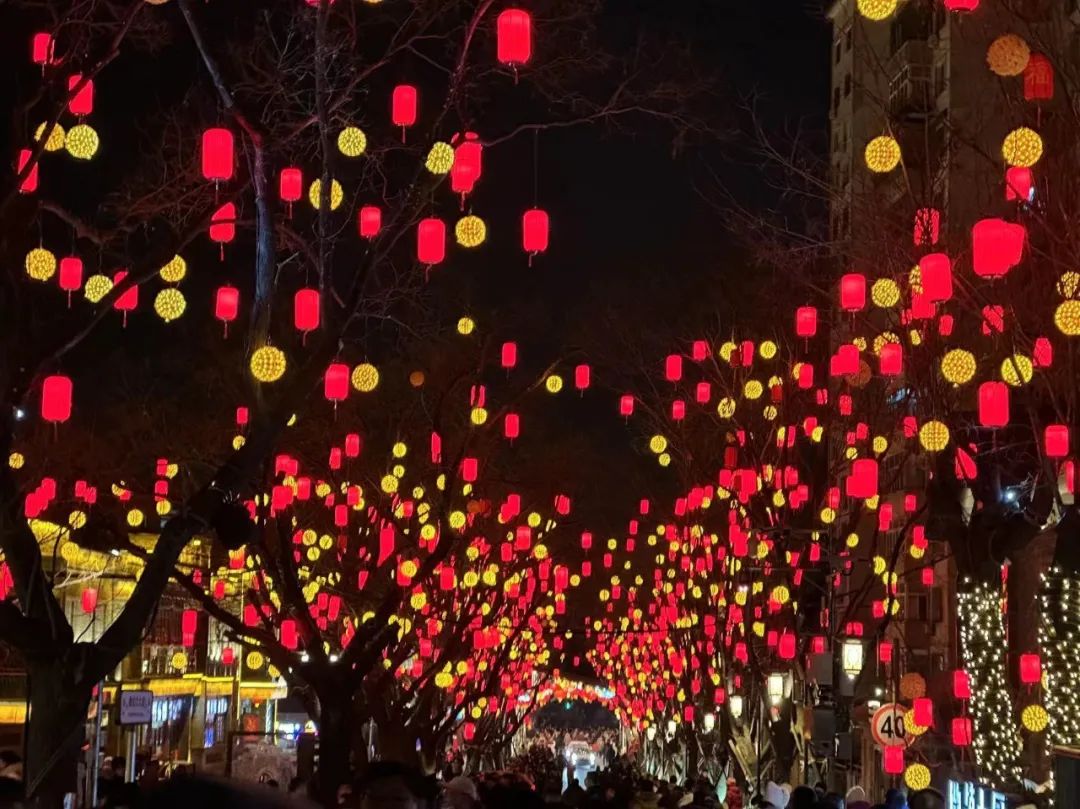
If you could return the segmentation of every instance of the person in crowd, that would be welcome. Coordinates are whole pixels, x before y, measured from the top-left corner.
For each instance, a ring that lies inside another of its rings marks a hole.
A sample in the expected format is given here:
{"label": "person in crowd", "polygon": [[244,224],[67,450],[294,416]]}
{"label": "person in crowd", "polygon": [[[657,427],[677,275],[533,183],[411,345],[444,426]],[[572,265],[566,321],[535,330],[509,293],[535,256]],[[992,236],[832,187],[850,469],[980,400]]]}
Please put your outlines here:
{"label": "person in crowd", "polygon": [[870,809],[870,805],[867,799],[865,791],[861,786],[856,785],[848,790],[846,798],[846,809]]}
{"label": "person in crowd", "polygon": [[581,786],[577,778],[572,776],[569,780],[567,788],[562,795],[562,802],[572,809],[577,809],[584,803],[586,796],[586,792]]}
{"label": "person in crowd", "polygon": [[945,809],[946,805],[945,797],[937,789],[925,789],[917,792],[912,795],[909,800],[910,809]]}
{"label": "person in crowd", "polygon": [[818,802],[818,796],[815,790],[808,786],[803,785],[793,788],[788,805],[789,809],[816,809]]}
{"label": "person in crowd", "polygon": [[359,806],[363,809],[432,809],[436,797],[433,783],[411,767],[394,762],[375,762],[369,766],[357,785],[356,793],[359,797]]}
{"label": "person in crowd", "polygon": [[885,805],[886,809],[908,809],[906,796],[900,789],[891,789],[887,791],[885,798]]}
{"label": "person in crowd", "polygon": [[459,775],[447,782],[443,789],[443,803],[449,809],[479,809],[480,803],[480,797],[476,785],[472,779],[463,775]]}

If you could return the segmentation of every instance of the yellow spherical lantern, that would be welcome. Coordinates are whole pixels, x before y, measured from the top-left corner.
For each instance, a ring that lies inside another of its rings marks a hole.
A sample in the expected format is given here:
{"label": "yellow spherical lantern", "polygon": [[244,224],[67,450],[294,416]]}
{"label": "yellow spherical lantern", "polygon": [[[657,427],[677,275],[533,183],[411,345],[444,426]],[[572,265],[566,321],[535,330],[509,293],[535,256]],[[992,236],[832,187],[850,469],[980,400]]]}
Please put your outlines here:
{"label": "yellow spherical lantern", "polygon": [[1041,136],[1033,129],[1026,127],[1021,127],[1014,130],[1007,135],[1002,144],[1002,156],[1008,166],[1027,167],[1035,166],[1043,154],[1043,142]]}
{"label": "yellow spherical lantern", "polygon": [[776,356],[778,350],[777,343],[767,340],[762,342],[759,348],[759,354],[763,359],[770,360]]}
{"label": "yellow spherical lantern", "polygon": [[925,678],[920,674],[916,672],[910,672],[902,676],[899,685],[900,694],[902,698],[909,701],[921,698],[925,696],[927,692],[927,684]]}
{"label": "yellow spherical lantern", "polygon": [[884,346],[892,344],[901,345],[901,340],[899,336],[890,331],[885,331],[875,337],[872,346],[872,350],[875,356],[879,356]]}
{"label": "yellow spherical lantern", "polygon": [[[335,210],[342,204],[344,196],[342,187],[337,180],[332,179],[330,190],[330,209]],[[320,179],[316,179],[310,184],[308,197],[310,203],[316,210],[319,208],[322,191]]]}
{"label": "yellow spherical lantern", "polygon": [[278,381],[284,374],[287,367],[287,360],[284,352],[274,346],[267,345],[259,348],[253,353],[250,362],[250,370],[255,379],[262,383],[270,383]]}
{"label": "yellow spherical lantern", "polygon": [[486,238],[486,225],[480,217],[473,215],[469,215],[459,219],[455,226],[455,237],[458,244],[466,248],[474,248],[483,244]]}
{"label": "yellow spherical lantern", "polygon": [[354,368],[351,375],[351,383],[354,389],[363,393],[375,391],[379,383],[379,373],[376,367],[369,363],[362,363]]}
{"label": "yellow spherical lantern", "polygon": [[870,20],[875,21],[881,21],[887,19],[895,12],[898,5],[898,0],[857,0],[857,9],[861,15]]}
{"label": "yellow spherical lantern", "polygon": [[1042,705],[1034,704],[1024,708],[1021,715],[1021,720],[1025,729],[1033,733],[1041,733],[1049,726],[1049,716],[1047,711]]}
{"label": "yellow spherical lantern", "polygon": [[875,173],[887,173],[892,171],[900,164],[901,152],[898,142],[890,136],[884,135],[872,139],[867,145],[864,154],[865,162],[869,170]]}
{"label": "yellow spherical lantern", "polygon": [[186,262],[181,256],[177,255],[166,264],[159,270],[159,275],[164,282],[171,283],[179,283],[186,276],[187,266]]}
{"label": "yellow spherical lantern", "polygon": [[265,662],[262,654],[257,651],[250,651],[245,660],[246,669],[257,670],[262,668]]}
{"label": "yellow spherical lantern", "polygon": [[425,382],[425,374],[419,370],[415,370],[410,373],[408,379],[411,386],[415,388],[418,388],[423,386]]}
{"label": "yellow spherical lantern", "polygon": [[563,382],[562,377],[556,374],[552,374],[545,379],[545,387],[549,393],[556,394],[562,390],[563,386]]}
{"label": "yellow spherical lantern", "polygon": [[756,400],[761,397],[764,391],[764,387],[760,381],[751,379],[746,382],[743,389],[743,395],[750,400]]}
{"label": "yellow spherical lantern", "polygon": [[729,419],[734,415],[736,408],[736,401],[730,397],[722,397],[717,405],[717,414],[722,418]]}
{"label": "yellow spherical lantern", "polygon": [[1034,367],[1032,360],[1025,355],[1015,354],[1001,362],[1000,372],[1002,380],[1012,387],[1020,387],[1032,380]]}
{"label": "yellow spherical lantern", "polygon": [[52,278],[56,271],[57,265],[56,257],[51,251],[39,247],[29,251],[25,258],[25,269],[29,277],[38,281],[46,281]]}
{"label": "yellow spherical lantern", "polygon": [[138,528],[144,523],[144,515],[142,511],[138,509],[130,509],[126,515],[126,521],[129,527]]}
{"label": "yellow spherical lantern", "polygon": [[943,451],[948,444],[950,439],[950,433],[948,427],[940,421],[932,420],[923,424],[919,431],[919,438],[921,446],[928,451],[933,452]]}
{"label": "yellow spherical lantern", "polygon": [[1055,312],[1054,320],[1055,324],[1061,333],[1067,336],[1080,336],[1080,300],[1066,300],[1058,306]]}
{"label": "yellow spherical lantern", "polygon": [[159,291],[155,298],[154,305],[155,312],[167,323],[177,319],[182,316],[186,308],[186,300],[182,292],[178,289],[170,287]]}
{"label": "yellow spherical lantern", "polygon": [[88,278],[84,287],[84,294],[87,300],[92,303],[98,303],[112,290],[113,284],[112,280],[108,276],[101,274],[95,274]]}
{"label": "yellow spherical lantern", "polygon": [[171,664],[174,669],[182,671],[186,670],[188,666],[188,659],[186,654],[178,651],[172,655]]}
{"label": "yellow spherical lantern", "polygon": [[774,587],[771,594],[771,600],[782,605],[787,604],[790,599],[790,591],[788,587],[784,585],[779,585]]}
{"label": "yellow spherical lantern", "polygon": [[473,333],[475,329],[475,322],[471,317],[465,316],[460,318],[457,324],[457,329],[458,333],[464,336],[467,336]]}
{"label": "yellow spherical lantern", "polygon": [[17,470],[23,467],[25,463],[25,458],[22,453],[15,451],[9,454],[8,464],[9,468]]}
{"label": "yellow spherical lantern", "polygon": [[[47,152],[55,152],[64,148],[65,144],[65,129],[58,123],[52,126],[47,137],[43,148]],[[44,122],[39,125],[35,131],[34,138],[35,142],[40,142],[44,134],[48,122]]]}
{"label": "yellow spherical lantern", "polygon": [[890,308],[896,305],[900,299],[900,289],[896,282],[891,279],[883,278],[874,282],[871,289],[871,298],[875,306],[882,308]]}
{"label": "yellow spherical lantern", "polygon": [[380,482],[380,487],[385,494],[392,494],[398,491],[399,483],[398,478],[388,473],[387,475],[383,476]]}
{"label": "yellow spherical lantern", "polygon": [[667,450],[668,442],[664,436],[658,434],[651,437],[649,441],[649,449],[655,454],[659,454]]}
{"label": "yellow spherical lantern", "polygon": [[964,349],[952,349],[945,354],[940,363],[941,373],[946,380],[955,385],[965,384],[974,378],[977,368],[976,359],[972,353]]}
{"label": "yellow spherical lantern", "polygon": [[473,425],[477,426],[481,426],[487,422],[488,416],[488,412],[486,408],[480,407],[473,407],[470,412],[470,420]]}
{"label": "yellow spherical lantern", "polygon": [[74,159],[89,160],[93,158],[98,150],[100,143],[98,134],[93,128],[86,124],[78,124],[67,131],[64,144],[66,150]]}
{"label": "yellow spherical lantern", "polygon": [[367,145],[367,139],[365,133],[360,129],[353,126],[342,129],[337,138],[337,145],[339,150],[344,156],[352,158],[361,156],[365,153]]}
{"label": "yellow spherical lantern", "polygon": [[987,53],[987,63],[991,71],[999,76],[1006,77],[1020,76],[1028,66],[1031,56],[1030,47],[1023,38],[1014,34],[1005,34],[994,40],[989,47]]}
{"label": "yellow spherical lantern", "polygon": [[440,175],[444,175],[450,172],[453,166],[455,156],[453,147],[449,144],[444,142],[436,142],[429,152],[425,162],[425,168],[433,174]]}
{"label": "yellow spherical lantern", "polygon": [[1076,297],[1078,291],[1080,291],[1080,273],[1073,271],[1066,271],[1060,277],[1056,286],[1058,294],[1065,298],[1071,298]]}
{"label": "yellow spherical lantern", "polygon": [[904,779],[905,783],[910,790],[915,791],[923,790],[929,788],[931,784],[931,773],[929,769],[926,765],[919,763],[913,763],[906,768],[904,775]]}

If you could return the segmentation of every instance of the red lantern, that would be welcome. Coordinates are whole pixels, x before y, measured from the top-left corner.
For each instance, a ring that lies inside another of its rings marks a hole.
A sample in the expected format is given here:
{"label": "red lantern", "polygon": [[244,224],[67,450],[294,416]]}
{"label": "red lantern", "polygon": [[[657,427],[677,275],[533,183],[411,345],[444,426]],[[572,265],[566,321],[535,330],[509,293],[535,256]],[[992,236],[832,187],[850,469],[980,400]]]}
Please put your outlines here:
{"label": "red lantern", "polygon": [[324,380],[324,395],[327,400],[335,402],[345,401],[348,395],[350,376],[350,367],[343,363],[332,363],[328,368]]}
{"label": "red lantern", "polygon": [[236,319],[238,313],[239,299],[239,290],[231,286],[223,286],[217,290],[215,298],[215,318],[222,321],[225,325],[226,333],[228,324]]}
{"label": "red lantern", "polygon": [[503,368],[509,369],[515,367],[517,360],[517,345],[513,342],[507,342],[503,344],[501,351],[501,364]]}
{"label": "red lantern", "polygon": [[1034,53],[1030,56],[1028,64],[1024,71],[1024,96],[1027,101],[1043,101],[1052,100],[1054,93],[1054,69],[1048,58],[1044,54]]}
{"label": "red lantern", "polygon": [[190,648],[194,646],[196,633],[198,624],[198,613],[194,610],[183,610],[181,618],[182,640],[182,644],[186,647]]}
{"label": "red lantern", "polygon": [[920,280],[924,297],[930,302],[946,301],[952,298],[953,292],[953,280],[951,260],[945,253],[932,253],[922,257],[919,262],[920,274]]}
{"label": "red lantern", "polygon": [[786,633],[780,637],[778,645],[778,654],[781,659],[790,660],[794,659],[796,652],[796,638],[794,634]]}
{"label": "red lantern", "polygon": [[536,208],[524,212],[522,221],[523,249],[530,255],[530,259],[537,254],[545,252],[549,245],[549,217],[546,211]]}
{"label": "red lantern", "polygon": [[1034,342],[1032,357],[1034,368],[1046,368],[1051,367],[1053,360],[1053,347],[1048,338],[1044,337],[1037,337]]}
{"label": "red lantern", "polygon": [[933,727],[933,702],[931,698],[924,697],[914,699],[913,704],[914,723],[918,726],[923,727]]}
{"label": "red lantern", "polygon": [[210,128],[203,133],[202,140],[202,173],[205,178],[216,182],[230,179],[233,175],[234,165],[234,141],[232,131],[222,128]]}
{"label": "red lantern", "polygon": [[465,133],[465,138],[455,149],[454,161],[451,170],[451,189],[456,193],[464,195],[472,192],[482,173],[482,146],[475,133]]}
{"label": "red lantern", "polygon": [[301,199],[303,191],[302,186],[303,184],[302,173],[299,168],[292,167],[282,168],[279,179],[279,195],[281,200],[290,204]]}
{"label": "red lantern", "polygon": [[848,273],[841,278],[840,297],[841,308],[847,312],[855,312],[863,309],[866,304],[866,277],[859,273]]}
{"label": "red lantern", "polygon": [[619,411],[622,416],[627,417],[632,416],[634,409],[635,401],[633,396],[629,394],[623,394],[620,399]]}
{"label": "red lantern", "polygon": [[70,418],[72,409],[72,394],[73,388],[71,378],[61,375],[52,375],[45,378],[43,382],[41,406],[41,415],[44,420],[55,423],[65,422]]}
{"label": "red lantern", "polygon": [[806,306],[798,308],[796,315],[796,333],[799,337],[806,338],[812,337],[816,334],[818,317],[817,309],[815,307]]}
{"label": "red lantern", "polygon": [[904,772],[905,764],[904,748],[899,746],[887,747],[883,749],[883,768],[885,773],[891,775],[899,775]]}
{"label": "red lantern", "polygon": [[226,202],[212,215],[209,230],[209,236],[212,241],[220,243],[222,251],[225,243],[229,243],[235,238],[236,228],[236,207],[234,203]]}
{"label": "red lantern", "polygon": [[973,268],[976,275],[988,278],[997,278],[1003,276],[1021,260],[1026,239],[1026,230],[1023,225],[1010,223],[1000,219],[985,219],[976,223],[972,230],[973,254]]}
{"label": "red lantern", "polygon": [[500,14],[497,20],[497,58],[501,63],[512,66],[522,65],[528,62],[532,53],[532,32],[531,17],[529,13],[520,9],[507,9]]}
{"label": "red lantern", "polygon": [[[137,308],[139,287],[136,283],[127,289],[114,300],[113,308],[124,313],[124,319],[125,325],[127,313]],[[127,270],[119,270],[114,274],[113,281],[114,288],[120,285],[128,275]]]}
{"label": "red lantern", "polygon": [[967,700],[971,698],[970,680],[965,670],[960,669],[953,672],[953,694],[956,699]]}
{"label": "red lantern", "polygon": [[478,460],[475,458],[467,457],[462,459],[461,468],[461,472],[463,481],[471,483],[476,481],[478,476]]}
{"label": "red lantern", "polygon": [[318,329],[320,324],[320,296],[318,290],[306,288],[297,291],[294,297],[294,324],[296,329],[304,333]]}
{"label": "red lantern", "polygon": [[695,392],[695,401],[700,404],[705,404],[711,399],[711,384],[708,382],[699,382],[696,387]]}
{"label": "red lantern", "polygon": [[[71,96],[68,103],[69,110],[73,115],[80,116],[88,115],[93,111],[94,91],[93,79],[87,79],[80,89]],[[68,83],[68,90],[71,94],[83,79],[80,73],[69,76]]]}
{"label": "red lantern", "polygon": [[1047,457],[1054,458],[1062,458],[1067,456],[1069,452],[1069,428],[1065,425],[1049,425],[1045,428],[1044,435],[1044,444]]}
{"label": "red lantern", "polygon": [[[39,175],[39,161],[34,161],[32,166],[23,179],[19,189],[19,193],[32,193],[37,190]],[[32,151],[28,149],[20,149],[17,165],[17,175],[22,175],[27,165],[30,161],[33,155]]]}
{"label": "red lantern", "polygon": [[418,102],[417,88],[411,85],[403,84],[395,87],[392,94],[392,123],[402,128],[402,135],[403,141],[405,136],[405,128],[412,126],[417,122]]}
{"label": "red lantern", "polygon": [[883,640],[879,643],[878,650],[878,657],[880,662],[886,665],[891,664],[893,657],[893,643],[887,640]]}
{"label": "red lantern", "polygon": [[31,49],[32,63],[43,66],[53,61],[54,47],[54,43],[50,33],[44,32],[40,32],[33,35],[31,43]]}
{"label": "red lantern", "polygon": [[979,7],[980,0],[944,0],[945,9],[952,11],[973,11]]}
{"label": "red lantern", "polygon": [[916,246],[937,244],[940,236],[940,211],[932,208],[922,208],[917,211],[914,222],[914,242]]}
{"label": "red lantern", "polygon": [[382,221],[382,213],[380,207],[373,205],[365,205],[360,210],[358,214],[358,230],[361,237],[368,239],[373,239],[377,236],[381,229]]}
{"label": "red lantern", "polygon": [[227,646],[222,649],[221,660],[222,664],[226,666],[232,666],[235,661],[235,654],[234,650],[231,646]]}
{"label": "red lantern", "polygon": [[871,459],[858,459],[853,462],[851,475],[847,478],[846,485],[847,495],[854,498],[867,499],[878,495],[879,479],[878,461]]}
{"label": "red lantern", "polygon": [[580,364],[575,369],[575,387],[579,390],[585,390],[590,386],[591,380],[591,370],[589,366],[585,364]]}
{"label": "red lantern", "polygon": [[959,747],[966,747],[971,745],[972,741],[972,720],[968,717],[957,717],[952,720],[951,731],[952,743]]}
{"label": "red lantern", "polygon": [[673,421],[680,421],[684,419],[686,410],[684,401],[680,399],[681,400],[675,400],[672,404],[672,409],[671,413]]}
{"label": "red lantern", "polygon": [[665,361],[665,378],[672,382],[680,380],[682,376],[682,357],[678,355],[669,355]]}
{"label": "red lantern", "polygon": [[95,612],[98,602],[98,590],[95,588],[84,588],[81,594],[81,606],[83,613],[89,615]]}
{"label": "red lantern", "polygon": [[1007,169],[1005,195],[1006,201],[1018,201],[1027,203],[1034,200],[1034,184],[1032,170],[1027,167],[1015,166]]}
{"label": "red lantern", "polygon": [[882,346],[879,356],[880,368],[880,373],[884,376],[895,376],[901,374],[903,369],[903,350],[901,345],[897,343],[887,343]]}
{"label": "red lantern", "polygon": [[1020,658],[1020,679],[1023,684],[1038,684],[1042,678],[1041,658],[1036,654],[1023,654]]}
{"label": "red lantern", "polygon": [[504,425],[504,434],[507,439],[513,440],[519,437],[520,433],[520,420],[518,414],[513,413],[509,413],[505,416]]}
{"label": "red lantern", "polygon": [[281,621],[280,632],[280,640],[283,647],[292,650],[297,650],[299,643],[297,625],[294,619],[285,619]]}
{"label": "red lantern", "polygon": [[445,223],[437,218],[426,218],[419,223],[417,235],[417,256],[420,263],[432,266],[440,263],[445,259],[446,245],[446,230]]}
{"label": "red lantern", "polygon": [[990,381],[981,384],[979,390],[979,421],[982,426],[989,427],[1003,427],[1009,423],[1009,389],[1005,382]]}
{"label": "red lantern", "polygon": [[69,303],[70,301],[70,293],[78,290],[82,287],[83,263],[81,259],[73,256],[61,258],[59,265],[59,285],[62,290],[69,293]]}

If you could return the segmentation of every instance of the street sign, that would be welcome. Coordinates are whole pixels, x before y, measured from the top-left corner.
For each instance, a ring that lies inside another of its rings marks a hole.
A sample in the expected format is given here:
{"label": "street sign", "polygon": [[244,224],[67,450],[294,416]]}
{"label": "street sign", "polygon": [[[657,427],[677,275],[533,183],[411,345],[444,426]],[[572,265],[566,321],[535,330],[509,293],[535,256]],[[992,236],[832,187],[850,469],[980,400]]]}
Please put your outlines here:
{"label": "street sign", "polygon": [[133,725],[150,724],[152,720],[153,696],[152,691],[135,691],[121,690],[120,695],[120,725]]}
{"label": "street sign", "polygon": [[870,723],[871,733],[874,740],[880,747],[908,747],[914,740],[914,735],[908,732],[905,726],[905,716],[907,709],[902,705],[895,703],[890,703],[881,706],[872,716]]}

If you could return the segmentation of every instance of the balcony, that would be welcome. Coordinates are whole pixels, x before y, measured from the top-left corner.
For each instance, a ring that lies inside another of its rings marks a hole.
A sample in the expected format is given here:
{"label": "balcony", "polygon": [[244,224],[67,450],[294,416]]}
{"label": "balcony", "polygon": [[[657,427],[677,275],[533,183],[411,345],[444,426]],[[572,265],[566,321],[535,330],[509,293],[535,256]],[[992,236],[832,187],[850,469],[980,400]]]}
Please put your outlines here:
{"label": "balcony", "polygon": [[927,41],[919,39],[911,39],[899,47],[889,61],[890,89],[889,111],[893,117],[899,119],[923,118],[934,110],[935,96],[933,89],[933,52]]}

